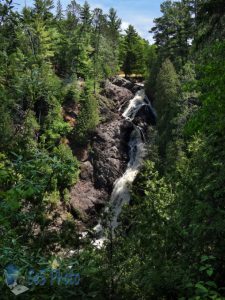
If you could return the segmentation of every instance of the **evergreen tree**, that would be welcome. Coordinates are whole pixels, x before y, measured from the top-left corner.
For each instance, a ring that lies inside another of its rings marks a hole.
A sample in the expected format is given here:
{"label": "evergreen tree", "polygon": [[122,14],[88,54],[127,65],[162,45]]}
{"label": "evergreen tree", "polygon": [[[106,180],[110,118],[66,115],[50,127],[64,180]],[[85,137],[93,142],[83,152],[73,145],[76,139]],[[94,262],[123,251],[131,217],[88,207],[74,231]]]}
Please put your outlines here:
{"label": "evergreen tree", "polygon": [[[56,14],[51,0],[36,0],[33,7],[27,7],[20,12],[15,10],[12,0],[0,1],[0,231],[1,244],[0,253],[2,270],[10,261],[21,268],[21,280],[26,277],[31,267],[41,270],[61,269],[70,272],[73,265],[81,273],[82,284],[71,290],[62,285],[51,288],[48,282],[43,286],[35,286],[21,296],[25,299],[103,299],[156,299],[221,300],[225,298],[224,276],[225,226],[224,152],[225,85],[224,0],[197,0],[165,1],[161,6],[162,16],[156,19],[153,29],[156,44],[152,46],[138,35],[133,26],[129,26],[125,35],[120,33],[121,21],[113,8],[106,14],[100,9],[92,10],[86,1],[83,6],[72,0],[64,17],[62,5],[58,0]],[[89,139],[100,119],[98,103],[100,82],[118,72],[120,65],[127,76],[133,73],[147,77],[146,91],[151,96],[158,115],[157,127],[148,129],[146,137],[147,156],[132,189],[131,204],[124,209],[121,215],[121,222],[114,235],[101,249],[94,248],[89,239],[81,240],[77,229],[78,217],[74,211],[75,218],[68,212],[70,189],[78,180],[79,164],[72,152],[71,145],[88,147]],[[6,286],[4,277],[0,276],[0,299],[12,299],[11,290]],[[65,122],[68,106],[74,116],[73,121]],[[66,256],[70,246],[77,254]]]}
{"label": "evergreen tree", "polygon": [[81,7],[75,0],[72,0],[70,4],[67,7],[67,17],[68,29],[73,30],[75,29],[80,21]]}
{"label": "evergreen tree", "polygon": [[53,17],[51,11],[54,7],[53,0],[35,0],[34,3],[34,12],[44,20],[46,20]]}
{"label": "evergreen tree", "polygon": [[107,33],[107,37],[109,41],[109,46],[111,50],[112,48],[112,56],[111,63],[112,73],[114,73],[119,70],[117,70],[119,62],[118,63],[119,49],[119,36],[122,22],[120,18],[117,16],[117,12],[112,8],[111,8],[107,16],[107,22],[108,28]]}
{"label": "evergreen tree", "polygon": [[56,16],[57,20],[59,20],[59,21],[63,19],[64,15],[63,14],[63,10],[62,5],[60,0],[57,1],[57,5]]}
{"label": "evergreen tree", "polygon": [[118,38],[119,32],[121,25],[122,22],[120,18],[118,18],[117,13],[114,8],[110,8],[108,15],[108,22],[109,30],[111,37],[115,43]]}
{"label": "evergreen tree", "polygon": [[103,15],[103,11],[102,10],[97,8],[93,12],[93,18],[92,22],[94,27],[94,35],[93,39],[94,51],[94,60],[93,64],[94,72],[94,91],[96,91],[96,81],[98,81],[100,71],[98,67],[100,47],[101,36],[102,34],[102,29],[105,23],[105,19]]}
{"label": "evergreen tree", "polygon": [[88,30],[90,28],[91,22],[92,17],[90,9],[90,6],[86,0],[85,2],[81,9],[81,20],[83,25],[83,29],[86,30]]}
{"label": "evergreen tree", "polygon": [[132,25],[129,25],[128,29],[126,30],[126,34],[124,40],[124,51],[123,49],[124,55],[123,60],[123,64],[122,68],[125,73],[125,75],[131,75],[132,73],[137,74],[143,74],[143,71],[145,67],[145,58],[144,60],[145,54],[145,48],[144,41],[140,38],[138,34]]}
{"label": "evergreen tree", "polygon": [[81,103],[81,110],[77,121],[77,125],[75,129],[75,138],[77,142],[81,144],[86,143],[90,133],[95,128],[99,121],[98,103],[96,98],[93,93],[93,89],[92,84],[91,82],[87,82],[83,92],[82,91],[80,103]]}
{"label": "evergreen tree", "polygon": [[164,61],[168,56],[174,64],[179,67],[188,59],[191,42],[194,36],[193,24],[192,19],[191,12],[185,0],[183,0],[180,2],[168,0],[162,3],[161,6],[162,17],[156,18],[155,21],[155,25],[150,32],[154,34],[154,38],[159,50],[160,55]]}
{"label": "evergreen tree", "polygon": [[179,80],[174,67],[170,60],[168,58],[162,65],[157,77],[156,90],[157,90],[155,100],[155,106],[157,110],[158,116],[157,127],[158,127],[160,143],[160,153],[165,155],[167,143],[171,140],[172,136],[172,118],[176,115],[177,105],[179,94]]}

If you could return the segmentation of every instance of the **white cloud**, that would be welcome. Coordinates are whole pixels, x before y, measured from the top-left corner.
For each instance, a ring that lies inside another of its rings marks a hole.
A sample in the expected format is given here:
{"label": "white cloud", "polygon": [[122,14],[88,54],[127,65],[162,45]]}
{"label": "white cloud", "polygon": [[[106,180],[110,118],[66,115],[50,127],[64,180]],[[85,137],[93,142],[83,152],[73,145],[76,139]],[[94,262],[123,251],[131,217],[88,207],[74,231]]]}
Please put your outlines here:
{"label": "white cloud", "polygon": [[153,24],[154,18],[147,17],[141,16],[136,16],[135,19],[135,23],[138,24],[148,25],[150,28]]}
{"label": "white cloud", "polygon": [[152,35],[149,32],[149,31],[154,24],[154,19],[153,17],[149,17],[138,15],[138,14],[134,16],[129,13],[128,15],[127,13],[122,23],[121,28],[123,34],[127,28],[130,24],[134,26],[139,35],[147,40],[151,43],[153,43]]}
{"label": "white cloud", "polygon": [[123,33],[124,33],[126,29],[127,29],[130,24],[129,22],[123,21],[122,22],[121,26],[122,32]]}

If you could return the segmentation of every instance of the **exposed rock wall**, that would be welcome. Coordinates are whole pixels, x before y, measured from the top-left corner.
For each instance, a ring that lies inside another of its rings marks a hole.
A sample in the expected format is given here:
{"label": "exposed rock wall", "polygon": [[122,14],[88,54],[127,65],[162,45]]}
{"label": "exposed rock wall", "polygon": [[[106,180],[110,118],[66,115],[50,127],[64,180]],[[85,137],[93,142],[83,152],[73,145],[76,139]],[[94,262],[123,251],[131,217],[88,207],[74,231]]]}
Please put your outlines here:
{"label": "exposed rock wall", "polygon": [[[102,122],[97,128],[91,141],[90,150],[84,149],[83,151],[84,155],[80,157],[81,163],[80,181],[71,189],[71,199],[70,203],[71,211],[74,217],[90,224],[94,223],[100,209],[108,200],[113,187],[114,182],[121,176],[126,168],[128,160],[128,142],[130,133],[132,129],[132,125],[121,117],[120,109],[128,103],[134,96],[131,90],[135,89],[135,85],[124,79],[117,77],[113,79],[114,83],[106,81],[105,86],[99,99],[100,105],[100,110]],[[136,90],[140,87],[136,86]]]}
{"label": "exposed rock wall", "polygon": [[119,178],[124,171],[128,160],[128,149],[127,143],[129,138],[129,134],[132,128],[131,123],[124,121],[120,116],[116,116],[118,117],[107,123],[100,125],[97,130],[96,135],[94,138],[93,146],[93,150],[94,156],[93,155],[94,178],[94,183],[96,187],[105,189],[109,193],[111,193],[113,185],[116,179]]}

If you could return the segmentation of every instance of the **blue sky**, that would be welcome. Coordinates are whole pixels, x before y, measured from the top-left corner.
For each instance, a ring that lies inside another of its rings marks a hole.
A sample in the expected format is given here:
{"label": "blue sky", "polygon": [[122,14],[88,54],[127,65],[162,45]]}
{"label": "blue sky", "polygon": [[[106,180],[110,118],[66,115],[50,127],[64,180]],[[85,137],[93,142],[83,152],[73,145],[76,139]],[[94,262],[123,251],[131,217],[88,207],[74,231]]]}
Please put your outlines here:
{"label": "blue sky", "polygon": [[[164,0],[119,0],[115,1],[111,0],[90,0],[88,1],[92,8],[98,7],[103,9],[104,13],[108,11],[111,6],[116,9],[119,16],[123,20],[122,26],[122,30],[126,29],[129,24],[133,24],[136,29],[140,35],[151,42],[152,42],[152,38],[148,31],[153,25],[153,19],[160,16],[160,5]],[[18,0],[14,0],[14,3],[20,4],[20,7],[24,5],[25,1],[26,1],[27,5],[32,5],[33,0]],[[70,1],[71,0],[61,0],[64,10]],[[78,3],[83,4],[85,0],[77,0]]]}

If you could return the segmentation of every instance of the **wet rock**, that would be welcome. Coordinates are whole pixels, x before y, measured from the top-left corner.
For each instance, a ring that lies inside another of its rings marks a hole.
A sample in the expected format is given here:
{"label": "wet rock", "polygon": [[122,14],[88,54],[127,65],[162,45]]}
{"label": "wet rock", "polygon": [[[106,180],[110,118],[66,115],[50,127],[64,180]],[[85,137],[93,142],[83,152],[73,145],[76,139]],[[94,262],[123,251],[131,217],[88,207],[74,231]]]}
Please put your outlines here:
{"label": "wet rock", "polygon": [[149,125],[156,125],[156,118],[155,114],[152,109],[149,106],[145,105],[147,106],[142,106],[138,112],[137,113],[135,117],[134,122],[137,125],[141,124],[140,123],[140,122],[144,122],[148,124]]}
{"label": "wet rock", "polygon": [[112,84],[117,85],[115,86],[123,87],[129,90],[134,94],[136,94],[137,90],[138,92],[139,90],[144,88],[144,84],[140,83],[138,83],[132,82],[126,79],[119,76],[115,76],[112,80]]}
{"label": "wet rock", "polygon": [[113,84],[109,81],[106,81],[104,92],[104,94],[107,98],[111,99],[117,104],[117,108],[119,108],[124,102],[128,102],[129,100],[133,98],[133,96],[134,96],[132,92],[126,88],[117,86],[118,85]]}
{"label": "wet rock", "polygon": [[97,130],[95,139],[92,148],[93,146],[94,157],[93,161],[94,171],[95,176],[94,177],[95,186],[99,188],[104,188],[110,193],[112,190],[113,185],[116,179],[121,176],[125,169],[128,159],[128,148],[127,144],[132,127],[130,123],[120,118],[121,119],[114,120],[109,123],[100,125]]}
{"label": "wet rock", "polygon": [[133,86],[134,88],[134,83],[133,83],[130,81],[126,79],[119,76],[117,76],[113,78],[112,81],[113,84],[119,86],[119,87],[123,87],[127,89],[132,90]]}
{"label": "wet rock", "polygon": [[140,90],[144,88],[144,85],[140,84],[134,84],[131,90],[133,94],[135,94]]}
{"label": "wet rock", "polygon": [[[128,156],[129,148],[128,143],[131,131],[133,130],[133,125],[122,117],[121,114],[129,101],[135,95],[127,88],[136,88],[134,84],[125,79],[117,77],[112,83],[107,81],[102,93],[99,97],[99,103],[101,118],[101,123],[93,134],[90,145],[77,150],[75,153],[81,162],[80,173],[80,179],[76,185],[71,189],[71,200],[70,202],[71,212],[75,218],[90,226],[97,221],[99,211],[105,204],[109,198],[113,188],[114,182],[122,175],[126,168],[127,163],[129,159]],[[118,108],[122,108],[120,112]]]}
{"label": "wet rock", "polygon": [[71,212],[75,218],[76,219],[80,219],[84,222],[91,222],[96,223],[96,221],[93,217],[91,220],[88,217],[88,215],[96,216],[96,219],[100,208],[104,206],[105,202],[107,201],[108,195],[104,190],[96,189],[93,184],[89,181],[85,180],[80,180],[73,188],[71,191],[71,197],[70,206]]}

